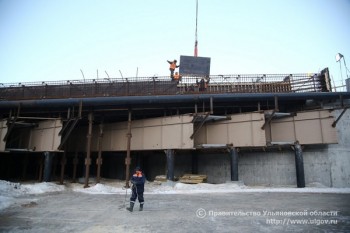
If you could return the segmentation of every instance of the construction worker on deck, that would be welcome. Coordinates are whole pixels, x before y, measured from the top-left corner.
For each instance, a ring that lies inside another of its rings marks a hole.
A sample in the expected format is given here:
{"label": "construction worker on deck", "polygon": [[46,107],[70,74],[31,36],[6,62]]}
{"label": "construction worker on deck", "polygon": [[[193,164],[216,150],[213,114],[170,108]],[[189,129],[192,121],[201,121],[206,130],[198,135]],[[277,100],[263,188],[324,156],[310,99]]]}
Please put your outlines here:
{"label": "construction worker on deck", "polygon": [[179,67],[179,65],[176,65],[177,61],[177,60],[174,59],[173,61],[168,61],[167,59],[167,61],[170,65],[169,69],[170,71],[170,76],[172,80],[174,77],[174,73],[175,69]]}
{"label": "construction worker on deck", "polygon": [[177,72],[175,72],[173,79],[173,80],[177,81],[178,84],[180,80],[181,81],[182,76]]}
{"label": "construction worker on deck", "polygon": [[145,176],[140,168],[141,167],[136,167],[135,172],[132,177],[131,179],[132,187],[132,195],[130,199],[130,207],[127,208],[131,213],[133,210],[136,199],[137,197],[140,204],[139,212],[143,210],[144,200],[143,194],[144,192],[144,185],[146,180]]}
{"label": "construction worker on deck", "polygon": [[205,91],[207,88],[210,81],[210,78],[205,78],[207,79],[201,78],[201,79],[199,82],[197,78],[196,80],[196,83],[199,87],[199,91]]}

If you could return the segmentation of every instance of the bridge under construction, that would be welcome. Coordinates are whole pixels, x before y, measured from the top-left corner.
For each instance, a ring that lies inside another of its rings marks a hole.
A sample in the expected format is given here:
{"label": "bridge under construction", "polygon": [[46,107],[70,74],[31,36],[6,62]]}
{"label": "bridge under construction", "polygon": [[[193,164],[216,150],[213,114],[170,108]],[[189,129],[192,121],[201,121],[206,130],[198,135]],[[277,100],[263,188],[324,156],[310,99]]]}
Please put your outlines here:
{"label": "bridge under construction", "polygon": [[[178,80],[172,80],[168,77],[143,77],[131,78],[68,80],[55,82],[9,83],[0,85],[0,158],[1,162],[0,179],[36,179],[40,181],[56,180],[62,183],[68,180],[74,182],[81,178],[87,188],[92,177],[99,183],[101,177],[128,180],[131,169],[141,165],[150,181],[157,175],[165,174],[168,180],[174,180],[183,173],[208,174],[208,182],[217,183],[242,180],[248,184],[295,184],[299,187],[305,187],[305,183],[320,182],[328,186],[350,186],[347,172],[339,173],[334,166],[338,163],[346,165],[350,162],[345,156],[350,150],[346,141],[349,117],[346,113],[350,92],[332,92],[329,72],[327,68],[320,72],[295,74],[272,74],[200,76],[190,75],[183,76]],[[341,160],[331,163],[339,155]]]}

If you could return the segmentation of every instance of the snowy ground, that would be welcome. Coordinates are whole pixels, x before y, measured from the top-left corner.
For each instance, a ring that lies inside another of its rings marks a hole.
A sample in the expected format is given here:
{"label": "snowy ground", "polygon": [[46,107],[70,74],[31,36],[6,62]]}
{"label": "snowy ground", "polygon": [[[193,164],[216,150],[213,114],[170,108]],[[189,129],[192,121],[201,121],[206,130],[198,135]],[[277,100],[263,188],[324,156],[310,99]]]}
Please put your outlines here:
{"label": "snowy ground", "polygon": [[[268,193],[273,192],[280,193],[284,192],[291,193],[335,193],[333,194],[345,193],[350,194],[350,188],[329,188],[317,183],[310,184],[305,188],[286,187],[256,186],[246,186],[242,183],[238,182],[233,182],[221,184],[209,184],[205,183],[197,184],[187,184],[172,182],[159,183],[147,182],[145,188],[145,194],[188,194],[211,193]],[[24,197],[27,195],[69,191],[86,193],[91,194],[126,194],[130,195],[130,189],[126,190],[123,186],[126,184],[122,181],[103,180],[101,184],[90,184],[90,188],[83,188],[83,185],[78,183],[66,183],[63,185],[59,185],[53,182],[33,183],[16,183],[0,180],[0,211],[16,203],[16,197]]]}

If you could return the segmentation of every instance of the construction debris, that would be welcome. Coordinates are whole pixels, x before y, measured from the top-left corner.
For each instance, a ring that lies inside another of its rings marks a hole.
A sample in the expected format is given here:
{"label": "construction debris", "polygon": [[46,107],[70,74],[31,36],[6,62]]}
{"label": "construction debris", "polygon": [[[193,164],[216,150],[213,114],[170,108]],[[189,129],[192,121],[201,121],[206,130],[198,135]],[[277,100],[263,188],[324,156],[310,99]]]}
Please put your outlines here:
{"label": "construction debris", "polygon": [[207,175],[191,174],[185,174],[178,180],[182,183],[193,184],[203,183],[206,182],[207,178]]}

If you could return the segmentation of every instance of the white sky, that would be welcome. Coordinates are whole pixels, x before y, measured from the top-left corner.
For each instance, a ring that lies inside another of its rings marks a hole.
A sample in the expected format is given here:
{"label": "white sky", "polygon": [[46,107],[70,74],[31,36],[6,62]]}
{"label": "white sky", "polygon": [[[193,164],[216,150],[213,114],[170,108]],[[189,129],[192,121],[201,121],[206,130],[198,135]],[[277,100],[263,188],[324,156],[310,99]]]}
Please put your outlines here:
{"label": "white sky", "polygon": [[[138,69],[138,76],[168,75],[168,64],[166,60],[179,59],[181,55],[193,55],[195,34],[195,0],[166,1],[162,0],[132,0],[128,1],[114,0],[55,0],[51,1],[41,0],[0,0],[0,83],[82,79],[81,68],[87,78],[96,78],[98,69],[99,78],[106,78],[106,70],[110,77],[120,77],[119,69],[125,77],[135,77]],[[350,65],[350,0],[222,0],[218,1],[208,0],[199,0],[198,39],[199,56],[211,57],[211,74],[251,74],[300,73],[317,72],[328,66],[335,81],[340,84],[341,78],[340,66],[335,60],[335,56],[338,52],[342,53]],[[342,77],[347,78],[342,61]]]}

